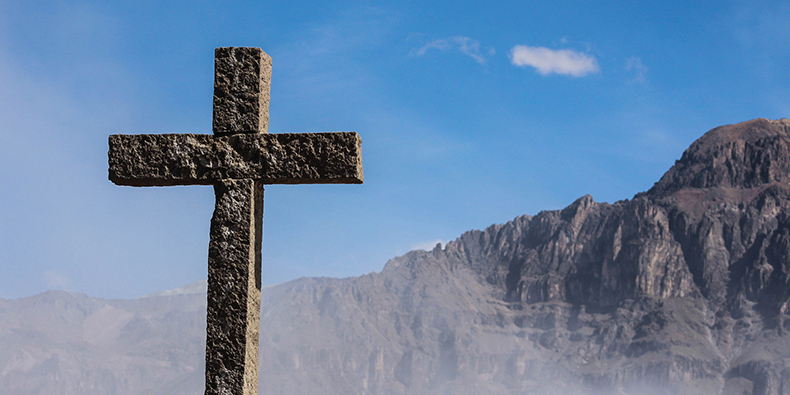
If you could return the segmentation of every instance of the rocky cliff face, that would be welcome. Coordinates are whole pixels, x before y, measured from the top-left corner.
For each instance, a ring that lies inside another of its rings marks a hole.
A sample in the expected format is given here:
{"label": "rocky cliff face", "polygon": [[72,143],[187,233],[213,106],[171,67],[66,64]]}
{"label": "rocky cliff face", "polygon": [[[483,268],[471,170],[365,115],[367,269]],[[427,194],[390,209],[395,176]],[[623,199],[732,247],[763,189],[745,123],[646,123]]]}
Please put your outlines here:
{"label": "rocky cliff face", "polygon": [[758,120],[713,129],[693,144],[651,190],[615,204],[598,203],[586,195],[564,209],[520,217],[508,223],[466,233],[458,239],[432,251],[416,251],[389,261],[382,272],[351,279],[305,279],[266,290],[261,330],[262,359],[261,388],[272,393],[477,394],[655,393],[660,394],[790,394],[790,318],[788,311],[790,291],[790,120]]}

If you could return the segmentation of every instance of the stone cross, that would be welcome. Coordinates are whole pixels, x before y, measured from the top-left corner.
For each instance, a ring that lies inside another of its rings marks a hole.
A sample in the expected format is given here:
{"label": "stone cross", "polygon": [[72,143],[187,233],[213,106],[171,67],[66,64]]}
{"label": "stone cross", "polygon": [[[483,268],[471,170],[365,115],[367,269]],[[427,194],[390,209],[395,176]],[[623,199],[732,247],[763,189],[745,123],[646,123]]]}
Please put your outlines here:
{"label": "stone cross", "polygon": [[206,395],[257,395],[258,375],[258,345],[260,310],[262,224],[264,184],[362,183],[361,140],[356,132],[267,134],[271,68],[271,58],[259,48],[217,48],[215,52],[215,70],[213,118],[213,135],[185,134],[113,135],[109,137],[109,179],[116,184],[134,186],[213,185],[216,199],[215,209],[211,221],[208,260],[208,291],[206,357]]}

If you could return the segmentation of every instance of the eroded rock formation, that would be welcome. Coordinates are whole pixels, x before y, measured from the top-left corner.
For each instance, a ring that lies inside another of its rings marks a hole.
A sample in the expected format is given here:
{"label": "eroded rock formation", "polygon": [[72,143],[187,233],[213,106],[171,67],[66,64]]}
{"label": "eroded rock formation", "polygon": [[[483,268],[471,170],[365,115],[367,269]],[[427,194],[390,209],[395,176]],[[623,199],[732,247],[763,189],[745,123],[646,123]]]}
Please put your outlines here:
{"label": "eroded rock formation", "polygon": [[690,147],[653,188],[630,199],[611,204],[594,202],[591,196],[582,197],[563,210],[547,211],[468,233],[434,251],[414,251],[390,261],[382,272],[351,279],[305,279],[266,290],[261,333],[263,381],[273,393],[338,393],[409,394],[564,394],[568,393],[643,394],[790,394],[790,316],[788,310],[790,291],[790,120],[757,120],[712,129]]}

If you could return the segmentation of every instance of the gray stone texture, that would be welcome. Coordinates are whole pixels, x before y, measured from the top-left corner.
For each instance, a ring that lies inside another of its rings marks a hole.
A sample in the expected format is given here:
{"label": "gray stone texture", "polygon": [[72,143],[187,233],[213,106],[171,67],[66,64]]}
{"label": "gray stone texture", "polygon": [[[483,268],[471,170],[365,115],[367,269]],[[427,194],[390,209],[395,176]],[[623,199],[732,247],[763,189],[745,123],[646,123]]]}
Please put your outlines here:
{"label": "gray stone texture", "polygon": [[356,132],[326,133],[242,134],[228,136],[185,134],[139,135],[112,135],[109,139],[109,179],[119,185],[146,186],[193,185],[197,184],[210,185],[216,180],[229,179],[255,179],[267,184],[363,183],[361,140]]}
{"label": "gray stone texture", "polygon": [[218,181],[214,185],[216,200],[215,210],[211,221],[209,251],[206,357],[206,395],[234,394],[257,395],[258,373],[258,345],[261,279],[261,249],[263,194],[262,184],[246,179]]}
{"label": "gray stone texture", "polygon": [[270,84],[272,69],[272,58],[259,48],[245,47],[225,47],[215,49],[215,70],[213,118],[213,133],[218,135],[242,133],[266,133],[268,129],[270,92]]}

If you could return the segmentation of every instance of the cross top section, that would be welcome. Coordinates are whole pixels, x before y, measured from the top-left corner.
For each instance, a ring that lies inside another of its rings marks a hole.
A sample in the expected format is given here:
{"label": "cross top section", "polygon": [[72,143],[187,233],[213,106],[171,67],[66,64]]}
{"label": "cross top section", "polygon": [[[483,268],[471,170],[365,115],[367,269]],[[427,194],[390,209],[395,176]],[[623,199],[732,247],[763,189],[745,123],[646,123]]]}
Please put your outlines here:
{"label": "cross top section", "polygon": [[247,47],[224,47],[215,49],[215,72],[213,106],[213,134],[218,135],[225,135],[241,133],[267,133],[269,118],[270,87],[272,71],[272,58],[259,48]]}
{"label": "cross top section", "polygon": [[362,183],[361,138],[354,132],[267,134],[272,58],[259,48],[245,47],[225,47],[215,49],[215,70],[213,104],[213,136],[193,134],[110,135],[109,179],[119,185],[140,186],[205,185],[227,179],[253,179],[266,184],[293,184]]}

